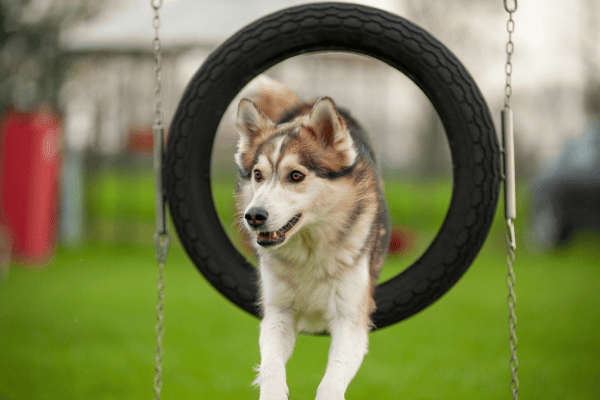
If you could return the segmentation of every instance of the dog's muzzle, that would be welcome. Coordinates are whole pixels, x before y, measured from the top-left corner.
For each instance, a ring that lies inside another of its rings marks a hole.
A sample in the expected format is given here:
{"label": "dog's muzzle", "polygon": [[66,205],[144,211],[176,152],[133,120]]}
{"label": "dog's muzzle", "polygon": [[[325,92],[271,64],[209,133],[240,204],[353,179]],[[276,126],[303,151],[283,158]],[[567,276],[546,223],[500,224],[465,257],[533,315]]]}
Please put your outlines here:
{"label": "dog's muzzle", "polygon": [[268,247],[283,243],[285,240],[285,235],[288,231],[294,227],[301,217],[301,214],[297,214],[285,225],[280,229],[276,231],[266,232],[257,232],[257,242],[260,246],[264,247]]}

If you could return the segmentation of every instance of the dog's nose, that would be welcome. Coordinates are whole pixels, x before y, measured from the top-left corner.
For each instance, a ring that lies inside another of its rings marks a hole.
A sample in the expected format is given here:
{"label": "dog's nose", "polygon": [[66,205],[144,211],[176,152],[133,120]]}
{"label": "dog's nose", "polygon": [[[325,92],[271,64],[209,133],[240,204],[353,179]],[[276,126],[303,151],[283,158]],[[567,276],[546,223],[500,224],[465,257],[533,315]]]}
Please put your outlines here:
{"label": "dog's nose", "polygon": [[258,227],[262,225],[264,221],[268,218],[268,213],[265,209],[258,207],[253,207],[247,211],[245,215],[245,219],[247,220],[249,225],[253,227]]}

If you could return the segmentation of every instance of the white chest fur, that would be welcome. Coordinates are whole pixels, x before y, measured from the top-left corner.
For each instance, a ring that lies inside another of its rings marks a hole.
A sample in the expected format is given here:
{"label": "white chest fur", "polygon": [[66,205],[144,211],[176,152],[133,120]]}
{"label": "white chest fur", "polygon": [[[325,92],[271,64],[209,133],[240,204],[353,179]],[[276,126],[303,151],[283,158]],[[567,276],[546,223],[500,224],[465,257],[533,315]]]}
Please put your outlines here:
{"label": "white chest fur", "polygon": [[346,248],[333,251],[324,246],[317,246],[309,251],[299,242],[296,248],[287,254],[293,254],[293,257],[284,257],[281,253],[265,252],[261,255],[260,269],[263,306],[272,306],[290,310],[295,318],[296,331],[313,332],[321,332],[329,329],[329,323],[337,316],[344,316],[351,319],[358,318],[361,314],[357,311],[362,307],[367,307],[369,286],[369,274],[366,255],[353,254]]}

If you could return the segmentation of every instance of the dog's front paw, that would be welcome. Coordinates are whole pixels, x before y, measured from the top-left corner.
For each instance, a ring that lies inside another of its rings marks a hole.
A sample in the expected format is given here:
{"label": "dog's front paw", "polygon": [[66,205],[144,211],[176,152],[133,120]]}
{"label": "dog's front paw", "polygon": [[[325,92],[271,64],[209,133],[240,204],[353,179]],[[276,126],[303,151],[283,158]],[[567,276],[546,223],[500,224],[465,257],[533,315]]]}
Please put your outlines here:
{"label": "dog's front paw", "polygon": [[260,400],[289,400],[289,391],[287,385],[284,383],[273,382],[263,381],[260,386]]}
{"label": "dog's front paw", "polygon": [[266,391],[261,390],[259,400],[289,400],[289,395],[287,391],[283,392],[279,391]]}
{"label": "dog's front paw", "polygon": [[339,389],[332,386],[319,385],[316,396],[316,400],[344,400],[344,391]]}

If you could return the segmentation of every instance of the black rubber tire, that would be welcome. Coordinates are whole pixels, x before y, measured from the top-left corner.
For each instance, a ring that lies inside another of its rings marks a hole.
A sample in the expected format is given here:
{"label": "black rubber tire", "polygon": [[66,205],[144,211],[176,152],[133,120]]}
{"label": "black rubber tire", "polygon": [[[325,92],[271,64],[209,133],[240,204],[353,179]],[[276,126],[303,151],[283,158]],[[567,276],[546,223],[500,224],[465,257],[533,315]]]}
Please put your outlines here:
{"label": "black rubber tire", "polygon": [[377,58],[405,74],[426,94],[436,110],[444,126],[451,150],[453,169],[453,192],[447,215],[437,235],[422,256],[404,272],[377,287],[375,294],[377,309],[372,318],[376,329],[395,323],[413,315],[433,303],[451,288],[467,270],[483,244],[493,220],[498,201],[500,180],[500,157],[496,134],[487,106],[473,79],[453,54],[427,32],[402,18],[384,11],[364,6],[341,3],[318,3],[289,8],[262,18],[238,32],[212,53],[190,82],[178,107],[170,128],[164,173],[169,207],[175,228],[188,254],[199,270],[218,291],[245,311],[258,316],[256,270],[231,243],[219,220],[211,194],[211,155],[217,127],[227,107],[242,88],[255,77],[277,63],[296,55],[317,51],[332,50],[359,53]]}

